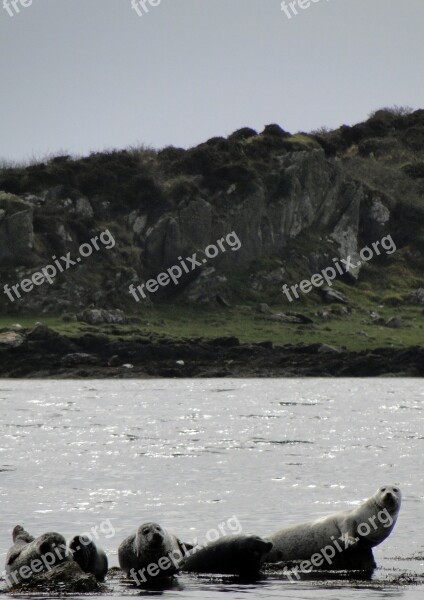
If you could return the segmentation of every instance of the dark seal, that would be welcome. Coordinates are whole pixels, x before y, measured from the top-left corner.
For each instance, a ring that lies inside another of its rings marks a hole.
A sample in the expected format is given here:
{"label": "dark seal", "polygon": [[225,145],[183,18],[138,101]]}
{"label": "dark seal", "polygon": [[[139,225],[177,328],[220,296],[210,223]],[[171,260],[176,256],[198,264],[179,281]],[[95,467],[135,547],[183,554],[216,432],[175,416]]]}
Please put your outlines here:
{"label": "dark seal", "polygon": [[85,573],[93,574],[97,581],[104,581],[108,571],[108,560],[104,551],[100,548],[98,548],[92,539],[85,535],[77,535],[70,542],[69,547],[73,558]]}
{"label": "dark seal", "polygon": [[265,557],[271,550],[273,545],[270,541],[262,539],[259,536],[237,535],[223,537],[203,547],[195,547],[183,560],[181,566],[181,570],[189,572],[206,573],[228,575],[237,575],[250,578],[257,576],[263,563]]}

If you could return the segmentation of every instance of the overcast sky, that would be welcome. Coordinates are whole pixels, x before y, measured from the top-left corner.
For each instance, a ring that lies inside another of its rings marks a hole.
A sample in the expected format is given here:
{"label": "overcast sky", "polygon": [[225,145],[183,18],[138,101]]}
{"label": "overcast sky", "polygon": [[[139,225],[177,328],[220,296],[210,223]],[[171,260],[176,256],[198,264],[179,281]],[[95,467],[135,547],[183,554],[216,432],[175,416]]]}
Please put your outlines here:
{"label": "overcast sky", "polygon": [[189,147],[216,135],[226,135],[245,125],[260,130],[268,123],[277,123],[290,132],[363,121],[373,109],[396,104],[424,108],[424,0],[316,0],[290,18],[281,8],[281,0],[151,0],[147,14],[135,0],[32,0],[15,0],[20,11],[16,14],[10,1],[8,10],[0,0],[0,158],[21,160],[50,153],[82,154],[106,148],[120,148],[141,143],[158,148],[167,145]]}

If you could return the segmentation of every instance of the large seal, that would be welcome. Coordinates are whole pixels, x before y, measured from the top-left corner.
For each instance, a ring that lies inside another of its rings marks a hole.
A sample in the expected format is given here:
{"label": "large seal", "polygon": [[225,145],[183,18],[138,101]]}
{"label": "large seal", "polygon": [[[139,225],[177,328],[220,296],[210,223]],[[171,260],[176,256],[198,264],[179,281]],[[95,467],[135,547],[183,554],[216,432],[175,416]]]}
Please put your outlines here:
{"label": "large seal", "polygon": [[188,572],[207,573],[229,575],[237,575],[247,577],[255,577],[259,572],[265,556],[270,552],[273,546],[272,541],[265,540],[257,536],[240,535],[224,536],[204,547],[196,547],[182,560],[181,569]]}
{"label": "large seal", "polygon": [[69,560],[66,547],[66,542],[63,536],[57,533],[53,532],[46,533],[34,539],[34,537],[24,530],[22,526],[19,525],[14,528],[12,536],[14,544],[7,553],[5,569],[6,575],[5,579],[8,585],[13,586],[28,580],[33,576],[39,573],[49,570],[65,561]]}
{"label": "large seal", "polygon": [[155,523],[147,522],[140,526],[135,534],[129,536],[121,543],[118,549],[118,558],[121,569],[139,585],[155,578],[171,577],[179,570],[179,563],[185,552],[186,548],[176,537]]}
{"label": "large seal", "polygon": [[80,535],[74,537],[70,542],[69,547],[73,558],[85,573],[92,573],[98,581],[104,581],[106,575],[108,571],[108,560],[104,551],[96,546],[92,539],[85,535]]}
{"label": "large seal", "polygon": [[373,547],[377,546],[389,536],[395,525],[401,505],[401,493],[399,488],[395,486],[382,486],[372,497],[358,507],[352,510],[333,514],[315,521],[289,527],[280,530],[268,537],[273,544],[273,549],[267,557],[265,562],[274,562],[300,560],[310,561],[311,568],[351,569],[372,570],[376,565],[372,551]]}

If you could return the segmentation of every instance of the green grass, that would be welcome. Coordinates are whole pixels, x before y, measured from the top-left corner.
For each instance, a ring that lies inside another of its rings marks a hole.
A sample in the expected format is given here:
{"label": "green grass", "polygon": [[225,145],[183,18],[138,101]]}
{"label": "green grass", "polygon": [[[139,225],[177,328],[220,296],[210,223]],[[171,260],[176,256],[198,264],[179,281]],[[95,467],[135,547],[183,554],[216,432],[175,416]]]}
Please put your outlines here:
{"label": "green grass", "polygon": [[[373,324],[369,315],[369,309],[361,308],[348,315],[337,316],[327,320],[322,320],[314,315],[317,307],[287,306],[280,305],[272,307],[275,312],[287,310],[297,311],[309,316],[314,320],[313,325],[301,326],[294,324],[277,323],[266,319],[266,315],[261,314],[252,307],[236,307],[228,309],[216,309],[196,308],[174,304],[151,309],[137,315],[141,322],[124,325],[110,325],[92,326],[79,322],[65,323],[58,317],[0,317],[0,327],[7,327],[17,322],[26,327],[32,327],[36,321],[40,321],[59,332],[68,335],[80,335],[86,332],[99,332],[107,334],[114,338],[129,339],[136,336],[148,336],[152,334],[176,339],[201,337],[206,338],[214,338],[224,336],[236,336],[244,343],[256,343],[270,340],[276,345],[322,343],[351,350],[361,350],[382,347],[395,347],[399,348],[423,344],[424,311],[418,307],[378,308],[375,304],[373,309],[386,319],[392,316],[401,316],[405,326],[399,330]],[[329,306],[321,306],[319,310],[328,310]]]}

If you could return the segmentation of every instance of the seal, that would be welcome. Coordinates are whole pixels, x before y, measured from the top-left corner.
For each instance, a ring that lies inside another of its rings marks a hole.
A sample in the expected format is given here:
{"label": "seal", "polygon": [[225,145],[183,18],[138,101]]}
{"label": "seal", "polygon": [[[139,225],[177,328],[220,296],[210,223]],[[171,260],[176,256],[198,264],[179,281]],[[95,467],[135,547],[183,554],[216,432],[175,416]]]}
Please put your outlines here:
{"label": "seal", "polygon": [[259,572],[265,557],[271,550],[273,546],[272,542],[261,538],[258,536],[240,534],[223,537],[203,547],[199,546],[195,547],[183,560],[181,566],[181,570],[189,572],[218,574],[227,575],[237,575],[250,578],[257,576]]}
{"label": "seal", "polygon": [[108,560],[106,554],[102,549],[97,547],[93,540],[89,536],[83,535],[73,537],[69,544],[69,547],[73,558],[85,573],[89,573],[94,575],[97,581],[104,581],[106,575],[108,571]]}
{"label": "seal", "polygon": [[169,577],[179,571],[179,563],[187,549],[180,540],[156,523],[148,522],[141,525],[136,533],[125,538],[118,548],[118,557],[120,568],[139,585],[153,579]]}
{"label": "seal", "polygon": [[63,536],[55,532],[46,533],[36,538],[30,535],[22,526],[18,525],[13,530],[12,537],[14,544],[9,550],[6,557],[5,574],[6,583],[11,586],[17,585],[28,580],[35,575],[50,569],[70,559],[68,558],[66,547],[66,542]]}
{"label": "seal", "polygon": [[353,510],[335,513],[315,521],[292,526],[277,531],[268,538],[273,544],[273,548],[264,561],[268,563],[302,560],[310,561],[312,568],[373,570],[376,566],[372,550],[389,536],[395,525],[401,505],[401,492],[398,487],[386,485],[379,488],[374,495]]}

